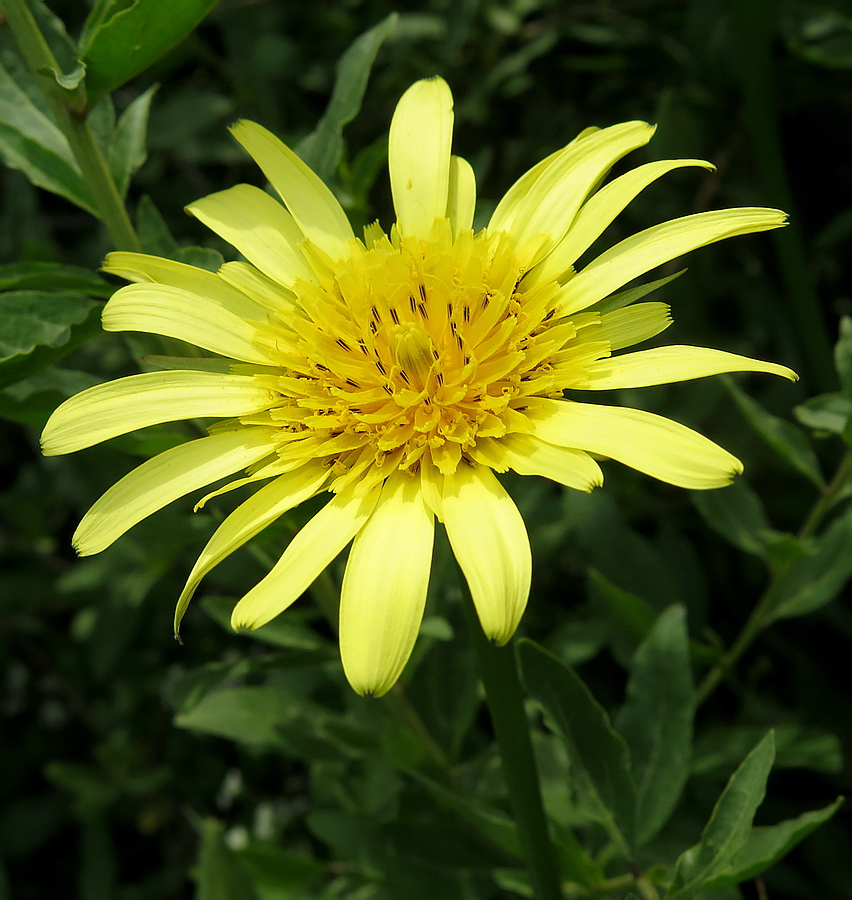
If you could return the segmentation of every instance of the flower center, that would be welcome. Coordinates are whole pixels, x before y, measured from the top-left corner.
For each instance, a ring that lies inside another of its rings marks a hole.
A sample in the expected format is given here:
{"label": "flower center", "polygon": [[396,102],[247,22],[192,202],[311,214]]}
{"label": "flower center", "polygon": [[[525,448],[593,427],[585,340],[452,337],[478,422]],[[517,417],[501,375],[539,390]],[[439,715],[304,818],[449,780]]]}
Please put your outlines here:
{"label": "flower center", "polygon": [[281,355],[281,374],[257,376],[280,396],[280,405],[269,410],[265,422],[279,427],[279,461],[286,469],[319,457],[333,470],[333,491],[362,478],[372,484],[396,469],[415,471],[423,464],[433,464],[442,474],[452,474],[478,439],[499,437],[526,428],[524,412],[530,396],[560,396],[551,359],[578,332],[575,323],[556,319],[552,300],[558,285],[553,281],[524,291],[521,282],[524,273],[508,235],[465,232],[453,239],[448,221],[438,219],[429,240],[400,237],[393,229],[390,239],[374,225],[365,230],[369,246],[354,241],[351,258],[333,264],[307,243],[304,248],[317,280],[296,284],[297,304],[279,313],[269,330]]}

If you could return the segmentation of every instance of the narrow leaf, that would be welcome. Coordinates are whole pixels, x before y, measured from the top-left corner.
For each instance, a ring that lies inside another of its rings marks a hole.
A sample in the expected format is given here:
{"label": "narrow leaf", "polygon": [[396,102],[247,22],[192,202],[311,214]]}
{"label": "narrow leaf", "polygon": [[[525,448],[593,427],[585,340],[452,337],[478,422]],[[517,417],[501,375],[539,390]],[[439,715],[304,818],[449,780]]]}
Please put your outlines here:
{"label": "narrow leaf", "polygon": [[556,730],[566,742],[573,763],[587,775],[600,820],[624,855],[631,856],[635,826],[636,790],[630,770],[630,755],[624,739],[612,727],[608,714],[596,700],[576,672],[553,655],[529,640],[522,640],[519,645],[525,681],[529,692],[543,707]]}
{"label": "narrow leaf", "polygon": [[852,398],[852,316],[842,316],[840,323],[840,335],[834,350],[835,364],[843,390],[848,397]]}
{"label": "narrow leaf", "polygon": [[131,176],[142,166],[146,158],[146,144],[147,126],[151,103],[158,86],[152,86],[129,105],[120,118],[113,133],[108,153],[108,164],[119,193],[123,199],[126,195]]}
{"label": "narrow leaf", "polygon": [[825,431],[838,434],[842,433],[852,415],[852,397],[842,392],[838,392],[814,397],[795,407],[794,412],[797,418],[803,425],[818,431]]}
{"label": "narrow leaf", "polygon": [[740,549],[764,558],[767,554],[767,541],[773,535],[761,499],[751,488],[746,480],[740,477],[727,487],[712,491],[694,491],[691,495],[692,501],[707,524],[725,539]]}
{"label": "narrow leaf", "polygon": [[116,7],[109,9],[98,25],[91,30],[83,61],[87,68],[86,85],[90,105],[147,68],[168,50],[192,32],[216,4],[216,0],[181,0],[180,4],[172,0],[139,0],[132,4],[109,15]]}
{"label": "narrow leaf", "polygon": [[337,65],[337,73],[332,95],[327,108],[315,130],[301,141],[296,150],[305,162],[326,182],[332,178],[342,157],[344,148],[342,137],[343,127],[355,118],[360,110],[369,75],[380,46],[396,27],[398,15],[393,12],[381,22],[357,38],[341,57]]}
{"label": "narrow leaf", "polygon": [[49,291],[62,290],[77,291],[98,297],[108,298],[115,289],[89,269],[75,266],[68,266],[47,262],[25,262],[0,265],[0,291],[19,290],[32,290]]}
{"label": "narrow leaf", "polygon": [[751,831],[754,816],[764,797],[766,784],[775,756],[774,736],[770,731],[747,757],[732,776],[718,801],[698,843],[683,853],[677,861],[674,880],[666,896],[668,900],[684,900],[691,897],[724,868],[744,846]]}
{"label": "narrow leaf", "polygon": [[751,427],[783,458],[795,469],[815,485],[822,488],[824,483],[817,458],[805,434],[791,423],[773,415],[739,389],[732,379],[723,375],[723,383]]}
{"label": "narrow leaf", "polygon": [[649,636],[636,653],[628,683],[627,700],[615,724],[629,746],[637,795],[637,844],[641,846],[655,836],[671,815],[690,773],[692,736],[695,706],[685,614],[683,606],[673,606],[660,615]]}
{"label": "narrow leaf", "polygon": [[760,874],[786,855],[816,828],[832,817],[845,800],[840,796],[835,802],[822,809],[806,813],[771,827],[754,827],[745,844],[735,855],[729,866],[723,871],[708,881],[705,887],[713,889],[735,885],[751,879]]}
{"label": "narrow leaf", "polygon": [[91,197],[73,158],[66,140],[54,122],[32,101],[28,95],[12,78],[7,70],[0,64],[0,157],[8,167],[21,171],[34,185],[64,197],[83,209],[94,214]]}
{"label": "narrow leaf", "polygon": [[809,613],[832,601],[840,592],[852,574],[852,506],[816,540],[815,551],[811,554],[797,558],[776,581],[771,589],[775,599],[775,618],[788,618]]}

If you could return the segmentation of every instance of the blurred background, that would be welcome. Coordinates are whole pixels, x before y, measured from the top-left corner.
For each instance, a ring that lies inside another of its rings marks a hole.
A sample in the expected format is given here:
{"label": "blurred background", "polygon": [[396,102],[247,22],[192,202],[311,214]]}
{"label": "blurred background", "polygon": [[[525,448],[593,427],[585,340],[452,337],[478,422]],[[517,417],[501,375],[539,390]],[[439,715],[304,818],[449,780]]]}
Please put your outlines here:
{"label": "blurred background", "polygon": [[[529,526],[534,556],[533,596],[521,630],[575,663],[604,706],[624,699],[624,669],[647,617],[675,602],[686,605],[700,675],[718,647],[732,643],[843,456],[844,404],[833,420],[793,413],[806,399],[840,390],[832,354],[842,316],[852,314],[852,15],[846,0],[434,0],[430,2],[221,0],[195,32],[113,96],[118,114],[152,86],[146,160],[130,184],[129,199],[146,251],[213,266],[234,252],[182,211],[185,203],[241,181],[263,184],[259,172],[226,131],[236,118],[252,117],[297,148],[327,110],[338,60],[358,37],[397,13],[377,47],[361,112],[344,130],[345,153],[338,169],[326,173],[356,225],[393,221],[386,167],[388,121],[410,82],[436,72],[450,82],[456,101],[454,151],[469,159],[477,174],[479,227],[515,178],[587,127],[640,118],[659,125],[652,143],[627,162],[691,156],[712,161],[717,171],[678,170],[642,194],[602,238],[603,246],[664,219],[725,206],[778,206],[792,215],[784,232],[739,238],[696,252],[655,277],[689,268],[658,296],[674,307],[667,342],[705,345],[783,362],[802,374],[796,385],[758,375],[619,393],[612,401],[656,411],[698,428],[744,460],[746,475],[732,488],[699,498],[606,463],[606,488],[586,497],[534,479],[505,479]],[[209,575],[183,624],[184,646],[172,639],[172,607],[198,550],[235,501],[225,498],[193,516],[189,497],[144,522],[100,556],[77,561],[69,539],[81,516],[101,492],[136,463],[192,433],[179,424],[150,429],[68,457],[41,458],[37,433],[58,402],[89,384],[137,371],[148,338],[98,334],[97,318],[87,316],[60,338],[62,361],[18,382],[12,373],[0,390],[0,899],[154,900],[198,896],[206,900],[511,896],[489,879],[507,858],[467,831],[415,774],[442,766],[500,806],[502,799],[448,549],[438,545],[424,636],[407,676],[407,692],[437,744],[432,756],[412,740],[405,705],[356,699],[342,680],[333,635],[309,595],[255,640],[224,628],[232,602],[259,579],[312,509],[299,508]],[[802,586],[818,585],[789,616],[766,631],[699,712],[692,782],[665,839],[691,844],[727,776],[768,727],[776,727],[780,755],[758,822],[772,823],[830,803],[852,783],[852,702],[848,673],[852,628],[846,582],[852,568],[852,528],[837,530]],[[0,171],[0,263],[55,262],[95,271],[110,246],[93,217],[9,168]],[[852,898],[852,815],[843,809],[759,882],[718,897]],[[568,788],[548,778],[549,743],[540,748],[550,805],[570,825]],[[86,3],[52,0],[48,5],[76,36],[88,11]],[[89,297],[104,299],[117,285],[76,272]],[[14,72],[15,54],[7,28],[0,33],[3,65]],[[321,589],[333,591],[342,571],[338,560]]]}

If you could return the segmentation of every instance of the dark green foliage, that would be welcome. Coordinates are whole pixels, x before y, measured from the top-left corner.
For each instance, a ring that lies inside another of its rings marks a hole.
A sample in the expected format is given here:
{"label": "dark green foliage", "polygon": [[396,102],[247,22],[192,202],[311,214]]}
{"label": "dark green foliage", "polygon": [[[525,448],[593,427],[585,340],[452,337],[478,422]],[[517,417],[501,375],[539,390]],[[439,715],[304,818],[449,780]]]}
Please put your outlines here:
{"label": "dark green foliage", "polygon": [[477,171],[479,227],[514,179],[586,127],[637,118],[658,122],[657,136],[629,164],[673,157],[707,158],[719,172],[675,172],[638,197],[601,239],[601,248],[664,219],[710,208],[779,204],[795,215],[783,236],[752,236],[699,251],[599,304],[610,310],[650,293],[674,307],[668,342],[710,346],[787,363],[803,376],[796,386],[760,376],[713,379],[600,398],[647,409],[696,427],[743,459],[746,473],[726,489],[690,495],[605,462],[606,487],[586,496],[529,478],[504,479],[528,523],[535,577],[520,650],[529,697],[528,714],[550,828],[567,897],[816,900],[849,895],[852,819],[836,797],[851,790],[852,704],[847,686],[852,627],[847,600],[852,569],[852,346],[850,160],[852,20],[843,0],[558,2],[554,0],[430,0],[424,4],[134,0],[29,2],[57,65],[35,75],[26,66],[7,27],[0,33],[0,450],[4,464],[0,514],[0,900],[70,896],[88,900],[434,900],[531,896],[447,540],[438,533],[426,623],[402,683],[381,700],[358,699],[344,681],[329,613],[341,580],[341,560],[288,613],[251,635],[234,635],[227,626],[233,602],[262,577],[317,504],[296,508],[210,574],[186,616],[183,647],[172,640],[172,606],[198,552],[237,498],[219,497],[193,516],[192,497],[156,514],[97,557],[75,559],[69,536],[95,498],[141,460],[202,432],[199,422],[154,427],[72,456],[44,459],[37,434],[57,403],[94,383],[187,358],[193,348],[144,336],[102,334],[98,312],[116,284],[96,272],[110,241],[93,216],[95,201],[43,90],[46,82],[89,127],[146,251],[214,270],[234,251],[181,211],[190,201],[243,180],[263,187],[263,177],[226,131],[236,118],[252,117],[288,140],[333,188],[356,225],[392,219],[386,165],[388,122],[396,101],[412,81],[438,72],[450,82],[457,103],[454,147]]}

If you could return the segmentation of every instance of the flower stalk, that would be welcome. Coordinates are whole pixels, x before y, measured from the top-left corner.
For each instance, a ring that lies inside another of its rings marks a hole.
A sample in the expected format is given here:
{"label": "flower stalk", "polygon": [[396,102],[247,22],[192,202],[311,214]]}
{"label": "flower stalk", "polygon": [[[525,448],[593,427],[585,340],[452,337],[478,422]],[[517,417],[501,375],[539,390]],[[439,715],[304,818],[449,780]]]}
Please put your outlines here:
{"label": "flower stalk", "polygon": [[2,0],[2,12],[11,28],[25,62],[39,82],[52,110],[55,122],[65,137],[91,195],[96,214],[106,229],[115,248],[120,250],[139,251],[142,247],[103,155],[83,112],[71,106],[64,91],[47,72],[61,70],[25,0]]}
{"label": "flower stalk", "polygon": [[474,636],[480,672],[491,718],[501,757],[504,776],[535,900],[562,900],[563,894],[554,848],[550,838],[543,806],[536,762],[533,752],[528,721],[524,708],[524,693],[520,682],[515,644],[511,642],[501,648],[486,638],[472,613],[472,603],[466,605],[471,611],[471,631]]}

